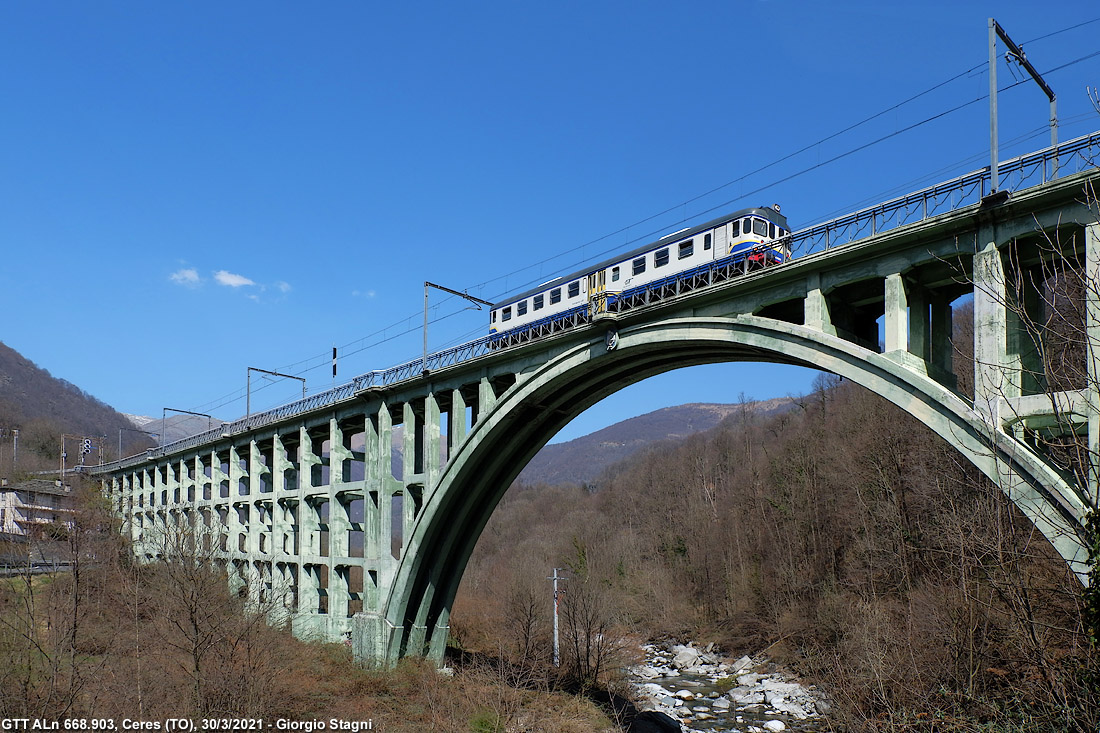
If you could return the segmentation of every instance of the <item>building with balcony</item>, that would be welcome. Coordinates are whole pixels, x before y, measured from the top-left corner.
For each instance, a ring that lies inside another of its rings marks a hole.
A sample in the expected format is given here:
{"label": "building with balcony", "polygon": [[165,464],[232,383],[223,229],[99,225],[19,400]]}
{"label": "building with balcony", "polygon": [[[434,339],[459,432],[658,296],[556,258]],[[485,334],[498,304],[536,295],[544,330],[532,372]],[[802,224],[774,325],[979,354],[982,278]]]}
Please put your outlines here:
{"label": "building with balcony", "polygon": [[75,510],[75,501],[71,486],[58,480],[40,479],[28,479],[9,484],[5,478],[0,484],[0,533],[21,537],[33,537],[45,526],[56,525],[71,527]]}

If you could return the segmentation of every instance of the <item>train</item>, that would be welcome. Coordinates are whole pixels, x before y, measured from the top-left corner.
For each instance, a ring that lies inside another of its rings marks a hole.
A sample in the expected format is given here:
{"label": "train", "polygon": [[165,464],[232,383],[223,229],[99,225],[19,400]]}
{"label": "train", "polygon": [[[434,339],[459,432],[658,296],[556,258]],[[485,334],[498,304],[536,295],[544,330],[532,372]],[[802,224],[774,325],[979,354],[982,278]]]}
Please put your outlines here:
{"label": "train", "polygon": [[618,305],[645,290],[690,274],[733,264],[743,265],[745,271],[785,262],[790,258],[790,228],[779,204],[765,207],[742,209],[694,227],[683,229],[584,269],[546,282],[494,304],[490,312],[490,346],[498,348],[530,332],[543,331],[554,324],[581,318],[586,319],[603,312],[616,310]]}

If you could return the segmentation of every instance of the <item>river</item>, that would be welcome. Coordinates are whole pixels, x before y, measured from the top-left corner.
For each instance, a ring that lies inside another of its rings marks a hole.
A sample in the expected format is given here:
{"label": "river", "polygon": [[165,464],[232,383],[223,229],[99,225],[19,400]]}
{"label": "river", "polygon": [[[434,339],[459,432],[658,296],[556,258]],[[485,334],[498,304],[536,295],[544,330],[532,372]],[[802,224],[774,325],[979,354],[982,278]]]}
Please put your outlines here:
{"label": "river", "polygon": [[724,660],[710,648],[698,649],[694,645],[648,644],[642,647],[645,657],[644,663],[629,670],[631,681],[637,692],[639,710],[651,710],[664,713],[680,721],[683,731],[746,733],[777,733],[781,731],[826,731],[823,717],[830,709],[827,697],[815,687],[804,685],[780,671],[768,659],[743,657],[736,661]]}

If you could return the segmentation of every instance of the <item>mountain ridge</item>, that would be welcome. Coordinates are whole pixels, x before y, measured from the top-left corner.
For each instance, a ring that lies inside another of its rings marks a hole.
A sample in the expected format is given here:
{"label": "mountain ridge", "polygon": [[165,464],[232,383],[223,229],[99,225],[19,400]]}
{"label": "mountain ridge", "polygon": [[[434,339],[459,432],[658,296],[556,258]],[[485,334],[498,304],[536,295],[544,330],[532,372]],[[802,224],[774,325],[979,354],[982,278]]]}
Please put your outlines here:
{"label": "mountain ridge", "polygon": [[526,484],[587,484],[596,480],[607,467],[624,460],[653,444],[667,440],[677,440],[715,428],[724,420],[746,409],[757,415],[770,415],[790,408],[794,399],[785,397],[766,400],[737,403],[691,403],[663,408],[624,420],[584,436],[562,443],[546,444],[521,472],[517,480]]}

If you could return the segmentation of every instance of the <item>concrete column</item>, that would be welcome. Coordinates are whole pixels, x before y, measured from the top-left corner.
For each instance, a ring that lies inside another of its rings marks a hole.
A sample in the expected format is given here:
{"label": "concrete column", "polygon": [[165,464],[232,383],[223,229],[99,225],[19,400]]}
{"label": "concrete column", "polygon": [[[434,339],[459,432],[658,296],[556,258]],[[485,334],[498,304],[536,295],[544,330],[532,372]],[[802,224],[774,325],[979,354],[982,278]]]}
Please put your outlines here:
{"label": "concrete column", "polygon": [[247,525],[241,518],[239,514],[238,507],[243,504],[232,496],[225,506],[229,509],[226,514],[226,524],[228,536],[227,549],[229,553],[236,554],[247,550],[247,539],[242,550],[241,537],[247,530]]}
{"label": "concrete column", "polygon": [[[288,459],[285,446],[282,441],[280,436],[277,432],[273,437],[272,480],[273,491],[277,495],[287,490],[294,491],[297,486],[297,477],[293,474],[294,463]],[[291,476],[287,476],[287,471],[291,471]]]}
{"label": "concrete column", "polygon": [[329,571],[328,596],[328,611],[330,616],[335,619],[344,619],[348,618],[349,598],[348,565],[331,565]]}
{"label": "concrete column", "polygon": [[320,582],[317,565],[304,563],[300,565],[298,590],[299,594],[298,613],[317,614],[320,603]]}
{"label": "concrete column", "polygon": [[990,241],[974,256],[973,273],[975,283],[974,298],[974,332],[975,408],[991,421],[998,420],[998,400],[1002,397],[1008,398],[1019,396],[1018,384],[1014,383],[1010,376],[1007,364],[1006,339],[1007,318],[1005,309],[1006,297],[1005,279],[1002,258],[995,241]]}
{"label": "concrete column", "polygon": [[423,460],[425,493],[428,493],[438,479],[440,471],[441,445],[441,412],[434,393],[430,393],[425,397],[423,426],[424,434],[423,443],[425,456]]}
{"label": "concrete column", "polygon": [[313,452],[312,441],[307,429],[303,424],[299,429],[298,472],[298,486],[300,490],[307,490],[314,487],[312,466],[322,464],[322,459]]}
{"label": "concrete column", "polygon": [[927,363],[931,362],[930,319],[929,307],[930,295],[926,288],[914,283],[910,283],[906,286],[908,306],[908,328],[909,352]]}
{"label": "concrete column", "polygon": [[888,275],[885,282],[884,338],[885,342],[885,352],[907,351],[909,347],[909,329],[907,288],[903,276],[899,273]]}
{"label": "concrete column", "polygon": [[403,406],[403,439],[402,462],[403,468],[402,477],[404,481],[408,482],[412,476],[418,473],[417,458],[417,434],[421,427],[418,420],[413,405],[407,401]]}
{"label": "concrete column", "polygon": [[349,543],[348,534],[351,529],[350,506],[346,501],[345,495],[332,491],[329,497],[329,515],[328,519],[329,533],[329,555],[333,558],[346,558],[349,554]]}
{"label": "concrete column", "polygon": [[[364,556],[377,562],[380,555],[381,520],[380,497],[383,486],[384,471],[389,470],[382,464],[380,444],[380,423],[383,419],[381,411],[367,417],[365,424],[364,465],[364,513],[363,520],[364,542]],[[389,460],[389,452],[385,451],[385,457]]]}
{"label": "concrete column", "polygon": [[478,389],[478,403],[477,410],[478,418],[490,412],[496,404],[497,398],[495,391],[487,377],[482,377],[479,382]]}
{"label": "concrete column", "polygon": [[[242,456],[238,451],[237,446],[231,446],[229,454],[229,470],[230,498],[236,499],[242,496],[249,496],[249,469],[241,467]],[[243,479],[246,493],[242,494],[241,489],[241,483]]]}
{"label": "concrete column", "polygon": [[820,285],[820,276],[817,272],[807,276],[807,293],[804,304],[804,325],[833,336],[838,335],[832,321],[827,299]]}
{"label": "concrete column", "polygon": [[1094,510],[1100,507],[1100,222],[1085,226],[1086,268],[1086,336],[1087,382],[1086,391],[1089,408],[1088,429],[1088,451],[1090,463],[1088,476],[1087,501]]}
{"label": "concrete column", "polygon": [[249,444],[247,465],[248,463],[248,468],[247,472],[249,483],[250,496],[255,497],[259,497],[262,492],[261,490],[262,478],[269,470],[263,463],[263,455],[256,440],[252,439]]}
{"label": "concrete column", "polygon": [[461,389],[453,389],[452,394],[452,404],[448,422],[448,460],[460,443],[466,438],[466,414],[467,406]]}
{"label": "concrete column", "polygon": [[951,341],[952,335],[952,312],[951,305],[946,296],[936,294],[931,299],[931,314],[930,361],[936,371],[945,376],[954,373],[953,366],[954,347]]}
{"label": "concrete column", "polygon": [[331,417],[330,422],[329,476],[331,486],[344,482],[344,463],[353,459],[353,452],[344,445],[344,433],[336,419]]}
{"label": "concrete column", "polygon": [[1013,271],[1005,282],[1011,284],[1006,287],[1006,362],[1019,392],[1016,396],[1042,393],[1045,389],[1045,375],[1038,343],[1038,330],[1041,317],[1041,294],[1039,290],[1045,278],[1042,269]]}
{"label": "concrete column", "polygon": [[298,514],[298,547],[300,556],[317,557],[320,553],[320,542],[321,522],[319,496],[315,495],[311,496],[303,495],[302,499],[297,506]]}

